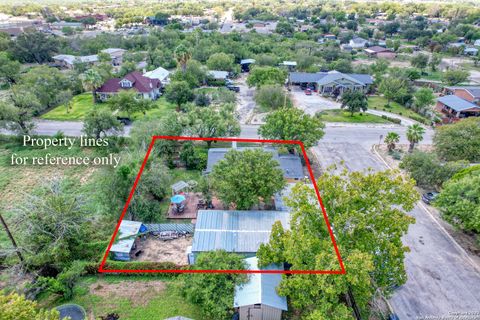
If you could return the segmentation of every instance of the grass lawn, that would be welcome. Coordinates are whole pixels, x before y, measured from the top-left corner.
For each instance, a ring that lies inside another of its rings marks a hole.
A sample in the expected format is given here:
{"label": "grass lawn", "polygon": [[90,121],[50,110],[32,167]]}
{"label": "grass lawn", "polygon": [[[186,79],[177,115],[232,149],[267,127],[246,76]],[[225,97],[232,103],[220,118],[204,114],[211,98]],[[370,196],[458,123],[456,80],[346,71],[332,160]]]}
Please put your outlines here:
{"label": "grass lawn", "polygon": [[[67,114],[65,105],[59,106],[49,111],[41,116],[41,119],[67,121],[79,121],[83,120],[87,113],[96,108],[108,108],[108,105],[104,103],[100,103],[94,104],[91,93],[83,93],[73,97],[70,111]],[[156,119],[163,117],[169,110],[175,110],[175,106],[167,102],[164,97],[162,97],[155,101],[157,107],[146,112],[146,116],[142,113],[134,113],[132,116],[133,119],[147,118]],[[118,116],[127,116],[123,113],[118,113]]]}
{"label": "grass lawn", "polygon": [[337,109],[327,110],[320,113],[322,120],[326,122],[338,122],[361,123],[389,123],[389,121],[378,116],[364,113],[355,113],[352,117],[349,112],[343,110]]}
{"label": "grass lawn", "polygon": [[424,118],[422,119],[428,120],[428,119],[405,107],[398,103],[394,102],[390,102],[390,108],[385,107],[387,101],[384,97],[376,96],[370,96],[368,99],[369,109],[384,111],[404,116],[418,121],[419,118]]}
{"label": "grass lawn", "polygon": [[134,320],[161,319],[177,316],[182,316],[194,319],[203,319],[202,314],[198,307],[186,301],[180,294],[178,290],[174,285],[175,279],[167,279],[160,277],[132,276],[133,277],[115,276],[97,277],[93,276],[89,276],[81,279],[75,287],[73,300],[67,301],[52,301],[52,296],[41,299],[45,307],[52,307],[66,303],[73,303],[83,306],[88,315],[95,319],[113,312],[118,313],[120,319],[125,320],[129,319]]}

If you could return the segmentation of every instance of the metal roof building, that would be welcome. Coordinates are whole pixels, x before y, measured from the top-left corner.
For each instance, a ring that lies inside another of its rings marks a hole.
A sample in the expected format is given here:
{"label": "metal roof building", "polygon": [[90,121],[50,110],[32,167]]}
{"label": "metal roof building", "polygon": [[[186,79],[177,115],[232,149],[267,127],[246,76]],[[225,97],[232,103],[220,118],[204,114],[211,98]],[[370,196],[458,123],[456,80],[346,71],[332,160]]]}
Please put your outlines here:
{"label": "metal roof building", "polygon": [[363,85],[369,85],[373,83],[373,79],[370,75],[366,74],[347,74],[336,71],[330,71],[328,72],[307,73],[305,72],[291,72],[289,75],[289,79],[291,83],[318,83],[322,85],[326,84],[343,79],[347,79],[353,82]]}
{"label": "metal roof building", "polygon": [[290,216],[289,212],[283,211],[249,211],[199,210],[198,213],[192,247],[192,253],[196,254],[200,252],[219,250],[225,250],[228,252],[233,252],[242,253],[247,255],[255,255],[260,245],[269,241],[272,226],[276,221],[280,221],[285,229],[289,229],[290,225]]}
{"label": "metal roof building", "polygon": [[[245,284],[235,287],[234,307],[239,309],[239,316],[240,320],[246,319],[257,320],[277,320],[281,319],[282,311],[287,311],[288,309],[286,297],[282,297],[277,294],[276,289],[279,285],[282,279],[282,274],[277,274],[254,273],[249,275],[249,281]],[[245,259],[249,270],[259,270],[258,265],[258,259],[255,257]],[[260,270],[284,270],[281,266],[272,264]]]}
{"label": "metal roof building", "polygon": [[480,110],[480,106],[477,105],[471,102],[454,95],[449,95],[438,98],[437,101],[442,103],[445,105],[458,112],[472,109],[473,110]]}
{"label": "metal roof building", "polygon": [[126,261],[130,260],[130,252],[134,245],[137,236],[139,232],[144,232],[148,229],[140,222],[127,220],[122,220],[119,229],[118,236],[117,234],[118,239],[111,247],[110,251],[113,255],[115,260],[122,260]]}
{"label": "metal roof building", "polygon": [[[284,178],[289,179],[299,180],[304,178],[303,168],[300,157],[296,155],[288,154],[278,154],[277,150],[273,148],[263,148],[263,150],[267,152],[271,152],[273,159],[279,162],[279,166],[282,170],[284,174]],[[232,150],[232,148],[211,148],[208,152],[207,167],[204,173],[210,173],[212,170],[214,165],[221,160],[224,159],[225,155],[228,151]],[[259,149],[256,147],[240,147],[235,150],[241,151],[249,149]]]}

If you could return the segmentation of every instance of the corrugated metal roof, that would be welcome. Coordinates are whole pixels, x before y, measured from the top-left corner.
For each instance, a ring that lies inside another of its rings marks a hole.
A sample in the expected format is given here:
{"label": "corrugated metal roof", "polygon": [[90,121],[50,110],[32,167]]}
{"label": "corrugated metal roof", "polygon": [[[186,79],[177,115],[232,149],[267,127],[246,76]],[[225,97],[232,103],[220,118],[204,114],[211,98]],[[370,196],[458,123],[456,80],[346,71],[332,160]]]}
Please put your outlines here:
{"label": "corrugated metal roof", "polygon": [[250,64],[255,63],[255,59],[242,59],[240,62],[240,64]]}
{"label": "corrugated metal roof", "polygon": [[119,240],[113,244],[110,251],[113,252],[129,253],[132,247],[135,240],[135,236],[138,234],[142,224],[141,222],[126,220],[122,220],[119,228],[118,237]]}
{"label": "corrugated metal roof", "polygon": [[[286,311],[288,310],[286,297],[282,297],[277,294],[276,289],[279,285],[282,279],[282,274],[269,274],[255,273],[253,274],[249,274],[249,281],[245,284],[235,287],[234,303],[234,307],[239,307],[257,304],[267,305],[271,307]],[[259,270],[258,265],[258,259],[255,257],[245,259],[249,270]],[[282,266],[274,265],[273,264],[261,269],[262,270],[283,270]]]}
{"label": "corrugated metal roof", "polygon": [[[304,178],[303,168],[300,157],[296,155],[286,154],[278,154],[277,150],[273,148],[263,148],[264,151],[272,153],[273,159],[279,162],[279,166],[282,170],[285,178],[290,179],[300,179]],[[206,173],[210,173],[212,170],[214,165],[224,158],[226,153],[233,149],[229,148],[211,148],[208,152],[207,167],[205,171]],[[240,148],[236,148],[236,150],[241,151],[249,149],[260,149],[256,147],[242,147]]]}
{"label": "corrugated metal roof", "polygon": [[215,79],[226,79],[228,77],[228,73],[227,71],[211,70],[209,72],[208,70],[208,75],[212,76]]}
{"label": "corrugated metal roof", "polygon": [[336,71],[331,71],[329,72],[306,73],[304,72],[290,72],[289,77],[290,81],[294,83],[316,83],[325,84],[344,78],[348,79],[351,81],[358,82],[361,84],[368,85],[373,83],[373,79],[370,75],[366,74],[347,74]]}
{"label": "corrugated metal roof", "polygon": [[194,225],[190,223],[180,223],[176,224],[170,223],[172,224],[145,224],[146,227],[148,231],[159,232],[169,231],[193,233],[194,229]]}
{"label": "corrugated metal roof", "polygon": [[284,198],[290,196],[291,190],[296,184],[297,183],[287,183],[285,187],[279,192],[274,195],[274,202],[276,210],[281,211],[286,211],[290,212],[290,208],[286,206],[284,202]]}
{"label": "corrugated metal roof", "polygon": [[275,221],[280,221],[286,230],[290,226],[289,221],[290,217],[289,212],[283,211],[244,211],[200,210],[198,212],[192,247],[192,252],[212,251],[222,249],[231,252],[253,253],[257,251],[260,245],[269,241],[272,226]]}
{"label": "corrugated metal roof", "polygon": [[439,98],[436,100],[446,105],[452,109],[458,112],[474,108],[480,110],[480,106],[477,105],[464,99],[458,97],[454,95],[448,95]]}

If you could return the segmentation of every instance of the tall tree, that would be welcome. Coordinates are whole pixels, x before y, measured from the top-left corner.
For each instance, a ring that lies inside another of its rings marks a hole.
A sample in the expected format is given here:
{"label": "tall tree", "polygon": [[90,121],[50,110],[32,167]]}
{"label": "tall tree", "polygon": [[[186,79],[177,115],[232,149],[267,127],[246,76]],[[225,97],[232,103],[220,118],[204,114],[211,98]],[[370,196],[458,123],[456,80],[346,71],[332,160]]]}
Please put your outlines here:
{"label": "tall tree", "polygon": [[[194,107],[189,110],[186,115],[186,133],[193,136],[213,138],[214,137],[225,137],[238,136],[240,133],[240,125],[236,117],[235,111],[235,107],[233,104],[221,105],[223,106],[205,108],[207,107]],[[212,141],[207,141],[208,148],[211,146]]]}
{"label": "tall tree", "polygon": [[29,31],[23,33],[17,37],[12,46],[9,50],[15,58],[21,62],[30,63],[39,63],[39,64],[50,61],[53,53],[58,51],[58,42],[53,36],[48,36],[44,33],[39,31]]}
{"label": "tall tree", "polygon": [[237,210],[248,210],[253,206],[260,203],[260,199],[268,203],[272,196],[283,188],[285,184],[282,170],[278,168],[279,164],[276,160],[274,160],[271,153],[258,149],[239,151],[233,149],[226,154],[224,159],[215,164],[210,175],[212,187],[219,198],[227,205],[234,205]]}
{"label": "tall tree", "polygon": [[224,52],[218,52],[220,53],[215,53],[210,56],[207,61],[207,65],[210,70],[232,71],[234,66],[234,56],[230,54],[222,53]]}
{"label": "tall tree", "polygon": [[384,141],[387,145],[389,153],[395,149],[395,144],[399,142],[400,138],[399,134],[395,132],[388,132],[386,136],[385,137]]}
{"label": "tall tree", "polygon": [[399,97],[404,96],[407,92],[407,85],[404,79],[389,76],[384,78],[380,83],[378,89],[380,93],[382,93],[387,100],[387,106],[390,107],[391,101]]}
{"label": "tall tree", "polygon": [[414,94],[414,103],[415,107],[417,110],[417,112],[425,112],[426,109],[431,106],[435,103],[435,96],[433,92],[430,88],[419,88]]}
{"label": "tall tree", "polygon": [[34,127],[34,124],[32,120],[35,110],[41,109],[41,104],[31,92],[12,90],[10,98],[6,101],[0,101],[0,126],[20,134],[29,134]]}
{"label": "tall tree", "polygon": [[[367,306],[375,289],[388,293],[391,287],[405,283],[406,275],[403,261],[407,250],[401,239],[415,220],[406,213],[413,208],[418,196],[414,188],[414,181],[406,179],[396,172],[388,171],[375,173],[349,172],[345,171],[340,175],[334,175],[328,171],[318,178],[318,186],[327,213],[346,268],[346,276],[339,277],[335,276],[294,274],[284,278],[278,288],[279,294],[286,295],[296,312],[310,319],[353,319],[352,313],[344,303],[348,298],[353,296],[362,314],[368,313]],[[286,262],[291,266],[290,270],[339,270],[339,264],[329,238],[325,222],[314,191],[306,184],[297,184],[285,201],[291,211],[290,229],[286,230],[277,222],[274,226],[269,244],[261,246],[257,254],[262,266],[274,262]]]}
{"label": "tall tree", "polygon": [[[235,286],[247,282],[248,278],[246,274],[236,273],[224,273],[220,274],[206,273],[184,274],[180,279],[180,285],[183,295],[191,302],[198,305],[208,319],[226,319],[232,317],[232,310]],[[242,260],[242,256],[235,253],[229,253],[222,250],[200,253],[196,259],[195,264],[191,266],[191,270],[246,270],[245,262]]]}
{"label": "tall tree", "polygon": [[452,69],[445,71],[442,75],[442,82],[450,86],[453,86],[466,81],[467,80],[469,76],[469,72],[464,70],[458,69]]}
{"label": "tall tree", "polygon": [[285,84],[285,81],[287,77],[286,71],[282,69],[275,67],[255,67],[251,70],[247,79],[247,83],[250,88],[254,86],[259,87],[266,84],[275,85],[273,84],[281,85]]}
{"label": "tall tree", "polygon": [[166,100],[173,103],[177,106],[177,111],[181,110],[182,105],[194,99],[194,95],[192,90],[189,85],[186,81],[172,81],[167,87],[165,93]]}
{"label": "tall tree", "polygon": [[12,60],[7,53],[8,52],[0,52],[0,80],[2,80],[9,84],[14,84],[18,81],[21,65],[18,61]]}
{"label": "tall tree", "polygon": [[186,73],[186,69],[188,61],[191,59],[192,55],[191,51],[186,47],[184,45],[180,45],[175,48],[174,55],[178,65],[181,69],[183,73]]}
{"label": "tall tree", "polygon": [[278,85],[264,85],[256,90],[254,97],[255,102],[263,108],[267,110],[273,110],[278,109],[282,107],[291,107],[292,105],[290,98],[285,90],[282,86]]}
{"label": "tall tree", "polygon": [[409,147],[409,152],[412,152],[415,146],[415,144],[423,140],[423,136],[425,132],[425,129],[419,124],[414,124],[410,125],[407,129],[406,135],[409,142],[410,142]]}
{"label": "tall tree", "polygon": [[416,68],[420,69],[422,73],[423,73],[428,64],[429,60],[429,58],[427,55],[420,53],[415,55],[411,58],[411,65]]}
{"label": "tall tree", "polygon": [[368,108],[368,101],[367,97],[363,92],[357,91],[347,91],[342,94],[342,102],[341,106],[342,110],[344,108],[348,110],[351,114],[351,116],[353,116],[355,112],[366,111]]}
{"label": "tall tree", "polygon": [[[309,115],[297,108],[283,108],[267,115],[265,120],[265,124],[261,125],[257,132],[264,138],[269,139],[292,140],[301,140],[307,149],[315,145],[324,135],[324,125],[318,117]],[[291,149],[292,152],[295,149]]]}
{"label": "tall tree", "polygon": [[53,309],[49,311],[42,309],[38,309],[38,303],[34,301],[26,299],[23,295],[20,295],[14,292],[7,294],[0,292],[0,318],[3,320],[59,320],[60,316],[59,311]]}
{"label": "tall tree", "polygon": [[92,136],[98,139],[110,135],[116,135],[122,132],[123,126],[112,113],[107,110],[100,110],[94,109],[85,116],[83,131],[89,136]]}
{"label": "tall tree", "polygon": [[438,64],[439,66],[442,61],[442,58],[440,54],[432,54],[432,56],[431,56],[428,64],[430,68],[431,71],[434,72],[437,70]]}
{"label": "tall tree", "polygon": [[472,162],[480,162],[480,118],[470,117],[472,118],[465,119],[453,124],[444,125],[436,129],[433,140],[436,151],[440,158],[450,161],[461,160],[466,160]]}
{"label": "tall tree", "polygon": [[103,84],[103,80],[100,74],[94,69],[90,69],[83,73],[81,77],[83,86],[86,91],[92,91],[93,103],[97,103],[96,90]]}
{"label": "tall tree", "polygon": [[145,114],[147,110],[154,108],[154,102],[148,99],[141,98],[137,98],[137,92],[134,90],[122,90],[110,98],[107,103],[110,107],[112,111],[118,111],[126,113],[128,117],[137,112],[141,112]]}

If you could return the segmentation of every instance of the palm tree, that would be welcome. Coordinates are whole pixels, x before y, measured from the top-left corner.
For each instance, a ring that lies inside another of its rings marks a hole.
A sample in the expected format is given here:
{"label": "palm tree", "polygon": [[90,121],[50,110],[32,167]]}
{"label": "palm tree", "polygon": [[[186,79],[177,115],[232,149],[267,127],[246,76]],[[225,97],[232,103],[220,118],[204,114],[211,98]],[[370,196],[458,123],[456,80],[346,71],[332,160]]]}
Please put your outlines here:
{"label": "palm tree", "polygon": [[95,104],[97,101],[96,94],[96,90],[103,84],[103,80],[101,76],[97,71],[93,69],[90,69],[83,73],[81,77],[83,86],[86,91],[92,91],[93,101]]}
{"label": "palm tree", "polygon": [[384,141],[387,145],[389,153],[390,152],[395,149],[395,144],[399,142],[400,138],[399,134],[395,132],[388,132],[384,140]]}
{"label": "palm tree", "polygon": [[406,133],[408,141],[410,142],[409,148],[409,152],[412,152],[414,148],[415,144],[423,140],[423,134],[425,133],[425,129],[420,125],[418,124],[414,124],[410,126],[409,126]]}
{"label": "palm tree", "polygon": [[177,62],[180,66],[183,73],[187,72],[186,71],[186,67],[188,62],[192,56],[191,51],[187,49],[184,45],[180,45],[178,46],[177,46],[174,52],[174,55]]}

